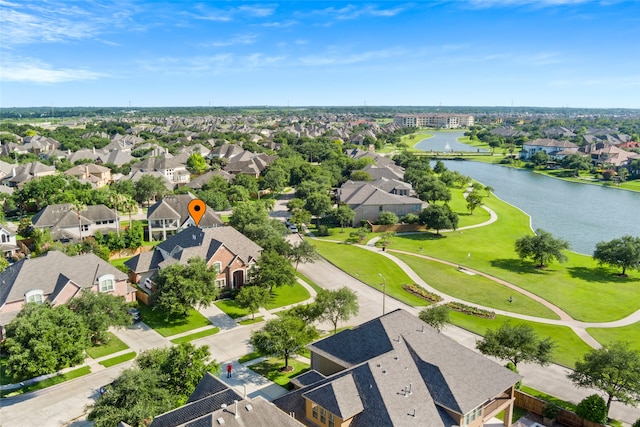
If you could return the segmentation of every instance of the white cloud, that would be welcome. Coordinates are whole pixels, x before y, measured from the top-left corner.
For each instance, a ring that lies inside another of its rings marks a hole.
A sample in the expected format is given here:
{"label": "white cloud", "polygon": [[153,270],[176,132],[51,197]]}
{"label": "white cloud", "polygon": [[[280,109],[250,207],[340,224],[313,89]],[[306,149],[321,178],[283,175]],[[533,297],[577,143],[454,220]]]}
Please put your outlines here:
{"label": "white cloud", "polygon": [[403,49],[398,49],[392,48],[356,53],[331,53],[327,55],[312,55],[299,58],[299,62],[303,65],[309,66],[332,65],[343,65],[354,64],[373,61],[373,60],[391,58],[405,55],[407,52]]}
{"label": "white cloud", "polygon": [[220,40],[205,44],[205,46],[222,47],[237,45],[246,45],[253,44],[257,38],[257,34],[239,34],[225,40]]}
{"label": "white cloud", "polygon": [[228,8],[224,9],[208,8],[206,3],[204,4],[199,4],[195,7],[200,13],[192,15],[197,19],[222,22],[228,22],[244,16],[264,18],[273,15],[275,12],[275,6],[269,5],[258,5],[254,4],[237,7]]}
{"label": "white cloud", "polygon": [[5,82],[21,82],[44,83],[60,83],[64,82],[93,80],[108,76],[106,74],[84,69],[60,68],[55,68],[50,65],[33,58],[18,58],[5,56],[2,60],[2,65],[0,68],[0,81]]}
{"label": "white cloud", "polygon": [[408,9],[410,5],[402,5],[391,8],[382,8],[372,5],[358,6],[350,4],[340,8],[332,7],[316,10],[311,13],[314,15],[323,15],[335,20],[347,20],[356,19],[363,16],[388,17],[392,17],[397,15]]}

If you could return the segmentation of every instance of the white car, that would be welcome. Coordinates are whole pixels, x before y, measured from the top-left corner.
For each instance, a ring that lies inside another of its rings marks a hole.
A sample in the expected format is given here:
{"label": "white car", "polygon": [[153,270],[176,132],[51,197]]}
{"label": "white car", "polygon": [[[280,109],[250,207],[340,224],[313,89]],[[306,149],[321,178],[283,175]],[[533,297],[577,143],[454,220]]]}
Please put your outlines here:
{"label": "white car", "polygon": [[154,283],[150,278],[146,278],[144,282],[144,287],[150,290],[151,290],[154,284]]}
{"label": "white car", "polygon": [[294,224],[290,224],[292,225],[288,225],[290,226],[288,227],[291,233],[298,233],[298,229],[296,225]]}

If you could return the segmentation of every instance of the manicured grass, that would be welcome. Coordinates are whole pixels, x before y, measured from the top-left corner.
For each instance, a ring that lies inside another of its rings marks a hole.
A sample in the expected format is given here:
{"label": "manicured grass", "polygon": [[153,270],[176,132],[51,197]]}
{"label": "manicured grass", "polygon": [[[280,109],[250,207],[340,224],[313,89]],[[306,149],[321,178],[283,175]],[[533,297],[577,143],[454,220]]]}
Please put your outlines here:
{"label": "manicured grass", "polygon": [[[512,419],[512,424],[528,414],[528,411],[522,408],[515,406],[514,407]],[[504,412],[506,411],[502,411],[495,416],[498,420],[504,421]]]}
{"label": "manicured grass", "polygon": [[540,391],[524,385],[522,385],[520,390],[534,397],[536,397],[549,403],[552,403],[558,406],[571,411],[575,411],[576,405]]}
{"label": "manicured grass", "polygon": [[534,268],[533,262],[519,260],[514,249],[515,241],[523,236],[532,234],[528,215],[493,196],[484,199],[485,204],[497,212],[498,221],[488,226],[442,234],[442,238],[429,232],[394,237],[391,248],[429,255],[488,273],[532,292],[559,306],[577,320],[596,322],[612,321],[625,317],[640,308],[640,294],[637,290],[640,283],[640,272],[630,271],[627,278],[616,277],[617,269],[599,267],[591,257],[571,252],[567,253],[569,259],[565,264],[554,263],[543,270]]}
{"label": "manicured grass", "polygon": [[[466,190],[465,188],[451,188],[452,197],[448,204],[452,211],[458,214],[458,228],[482,223],[490,219],[490,213],[478,206],[471,214],[467,207],[467,202],[463,195]],[[486,199],[484,191],[479,193]]]}
{"label": "manicured grass", "polygon": [[401,285],[414,283],[409,276],[398,266],[394,262],[379,254],[356,246],[319,241],[313,241],[318,253],[342,270],[371,286],[382,291],[383,278],[386,282],[386,294],[412,306],[422,306],[427,305],[424,300],[403,290]]}
{"label": "manicured grass", "polygon": [[112,333],[108,333],[109,341],[105,344],[88,348],[86,352],[91,358],[96,359],[130,348],[123,342],[114,335]]}
{"label": "manicured grass", "polygon": [[[398,253],[392,254],[405,262],[413,270],[428,284],[443,293],[472,303],[516,313],[552,319],[560,318],[553,312],[538,302],[518,292],[484,277],[479,275],[468,275],[451,266],[417,257]],[[513,302],[508,302],[511,297]]]}
{"label": "manicured grass", "polygon": [[139,306],[144,322],[150,327],[163,336],[166,337],[210,325],[209,320],[193,308],[189,309],[187,318],[166,318],[164,313],[154,310],[150,307],[140,302]]}
{"label": "manicured grass", "polygon": [[121,270],[124,268],[125,268],[124,263],[134,257],[123,257],[125,258],[121,258],[108,261],[111,265]]}
{"label": "manicured grass", "polygon": [[[267,305],[266,309],[271,310],[280,307],[298,303],[310,298],[309,292],[300,283],[296,283],[292,286],[283,286],[274,288],[271,302]],[[247,309],[240,308],[234,300],[221,300],[215,302],[216,306],[232,318],[237,318],[247,316],[251,314],[249,310]]]}
{"label": "manicured grass", "polygon": [[50,378],[43,380],[31,385],[22,387],[18,389],[9,391],[0,391],[0,397],[9,397],[26,393],[42,389],[91,373],[91,370],[89,366],[85,366],[68,372],[64,374],[60,374]]}
{"label": "manicured grass", "polygon": [[260,352],[254,351],[250,353],[240,357],[237,361],[242,364],[247,362],[258,358],[263,356]]}
{"label": "manicured grass", "polygon": [[171,342],[175,344],[179,344],[184,342],[188,342],[218,333],[220,329],[217,326],[212,328],[208,329],[202,331],[172,339]]}
{"label": "manicured grass", "polygon": [[638,322],[627,326],[615,328],[587,328],[587,332],[599,342],[604,345],[617,341],[628,342],[632,350],[640,351],[640,326],[640,322]]}
{"label": "manicured grass", "polygon": [[258,317],[254,318],[256,319],[246,319],[238,322],[239,325],[248,325],[261,322],[264,321],[264,317],[262,316]]}
{"label": "manicured grass", "polygon": [[281,386],[289,389],[290,379],[309,370],[309,365],[296,360],[292,358],[289,358],[289,366],[293,366],[294,370],[290,372],[281,372],[280,369],[284,367],[284,359],[275,358],[271,358],[262,362],[249,366],[250,369]]}
{"label": "manicured grass", "polygon": [[130,352],[122,355],[101,361],[101,362],[98,363],[106,368],[134,359],[136,357],[136,353],[134,352]]}
{"label": "manicured grass", "polygon": [[[357,231],[357,228],[348,227],[342,228],[339,227],[329,228],[329,236],[317,236],[315,229],[311,229],[315,236],[316,240],[323,240],[344,242],[349,241],[350,237],[350,233]],[[364,244],[374,237],[380,234],[372,233],[368,232],[365,237],[360,243]]]}
{"label": "manicured grass", "polygon": [[581,359],[584,354],[592,348],[588,345],[577,336],[569,327],[545,324],[518,319],[499,315],[494,319],[485,319],[452,311],[450,313],[451,323],[462,328],[470,331],[479,335],[484,335],[487,329],[495,329],[501,326],[505,322],[509,321],[513,324],[519,324],[523,323],[532,327],[540,338],[551,338],[554,342],[556,346],[552,359],[553,362],[567,367],[573,368],[576,361]]}

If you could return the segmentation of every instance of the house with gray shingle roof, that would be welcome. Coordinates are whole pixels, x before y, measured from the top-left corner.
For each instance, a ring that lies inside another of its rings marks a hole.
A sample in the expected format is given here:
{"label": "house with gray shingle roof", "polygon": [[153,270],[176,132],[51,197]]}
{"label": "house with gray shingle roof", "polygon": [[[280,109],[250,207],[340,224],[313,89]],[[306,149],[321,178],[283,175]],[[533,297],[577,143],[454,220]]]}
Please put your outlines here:
{"label": "house with gray shingle roof", "polygon": [[90,205],[85,207],[78,213],[73,204],[53,204],[44,208],[35,215],[32,219],[34,228],[45,228],[49,229],[54,240],[76,240],[94,235],[97,230],[105,234],[109,232],[116,232],[119,228],[119,215],[114,210],[110,209],[104,205]]}
{"label": "house with gray shingle roof", "polygon": [[194,226],[190,226],[157,245],[152,251],[142,253],[125,262],[125,266],[130,269],[130,281],[137,283],[145,283],[147,278],[152,280],[160,269],[177,262],[186,264],[190,258],[199,257],[205,260],[208,266],[216,266],[218,273],[216,280],[216,287],[234,289],[242,286],[247,280],[249,272],[261,255],[262,248],[232,227],[226,226],[204,229]]}
{"label": "house with gray shingle roof", "polygon": [[53,175],[57,172],[54,166],[48,166],[36,161],[37,162],[32,162],[13,167],[10,175],[5,176],[2,180],[2,184],[12,187],[21,187],[30,180],[44,176]]}
{"label": "house with gray shingle roof", "polygon": [[[349,206],[355,213],[353,224],[354,227],[362,221],[368,221],[375,222],[378,218],[381,212],[391,212],[401,217],[411,213],[418,215],[428,204],[417,198],[408,196],[403,194],[405,187],[394,185],[387,185],[388,181],[378,181],[386,190],[368,182],[355,181],[346,181],[337,191],[339,203]],[[401,194],[393,194],[396,189]]]}
{"label": "house with gray shingle roof", "polygon": [[505,423],[510,426],[513,409],[515,385],[522,377],[477,353],[464,347],[437,331],[406,311],[399,309],[350,330],[346,330],[307,346],[311,353],[311,370],[303,375],[311,379],[295,382],[298,389],[274,400],[274,404],[308,426],[325,425],[358,427],[381,426],[419,426],[423,427],[480,426],[500,412],[505,411]]}
{"label": "house with gray shingle roof", "polygon": [[578,147],[576,144],[568,141],[552,139],[535,139],[524,143],[521,151],[520,152],[520,158],[525,160],[529,159],[538,152],[545,152],[554,160],[560,160],[565,156],[558,153],[563,152],[567,152],[567,150],[573,150],[577,151]]}
{"label": "house with gray shingle roof", "polygon": [[93,292],[108,293],[125,297],[127,302],[135,302],[135,289],[128,285],[127,275],[92,253],[71,257],[57,251],[50,251],[46,255],[30,259],[25,258],[11,265],[0,274],[0,330],[18,314],[26,303],[31,302],[41,303],[48,302],[55,306],[65,304],[83,290],[89,290]]}
{"label": "house with gray shingle roof", "polygon": [[[157,202],[148,209],[147,215],[149,235],[149,240],[166,240],[168,236],[175,234],[184,229],[196,225],[189,213],[188,206],[190,201],[197,198],[190,193],[182,195],[172,195],[166,196]],[[220,216],[207,206],[206,210],[199,223],[198,226],[202,228],[210,228],[224,225]]]}
{"label": "house with gray shingle roof", "polygon": [[86,163],[77,165],[63,172],[66,175],[74,176],[82,183],[89,183],[94,188],[99,188],[105,186],[111,182],[111,170],[106,167],[91,163]]}

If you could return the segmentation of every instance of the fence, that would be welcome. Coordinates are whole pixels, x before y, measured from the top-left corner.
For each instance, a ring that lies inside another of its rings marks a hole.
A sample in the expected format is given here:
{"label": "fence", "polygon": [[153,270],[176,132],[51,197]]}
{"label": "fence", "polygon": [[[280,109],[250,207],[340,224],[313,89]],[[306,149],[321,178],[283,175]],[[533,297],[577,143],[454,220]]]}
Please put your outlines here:
{"label": "fence", "polygon": [[[544,407],[548,404],[546,401],[537,398],[520,391],[516,389],[515,394],[515,406],[522,408],[531,413],[542,416]],[[562,408],[560,408],[558,413],[555,418],[556,422],[568,427],[602,427],[604,425],[581,418],[573,412]]]}
{"label": "fence", "polygon": [[407,224],[385,225],[378,225],[370,224],[373,233],[382,232],[409,232],[422,231],[426,230],[425,226],[417,224]]}

